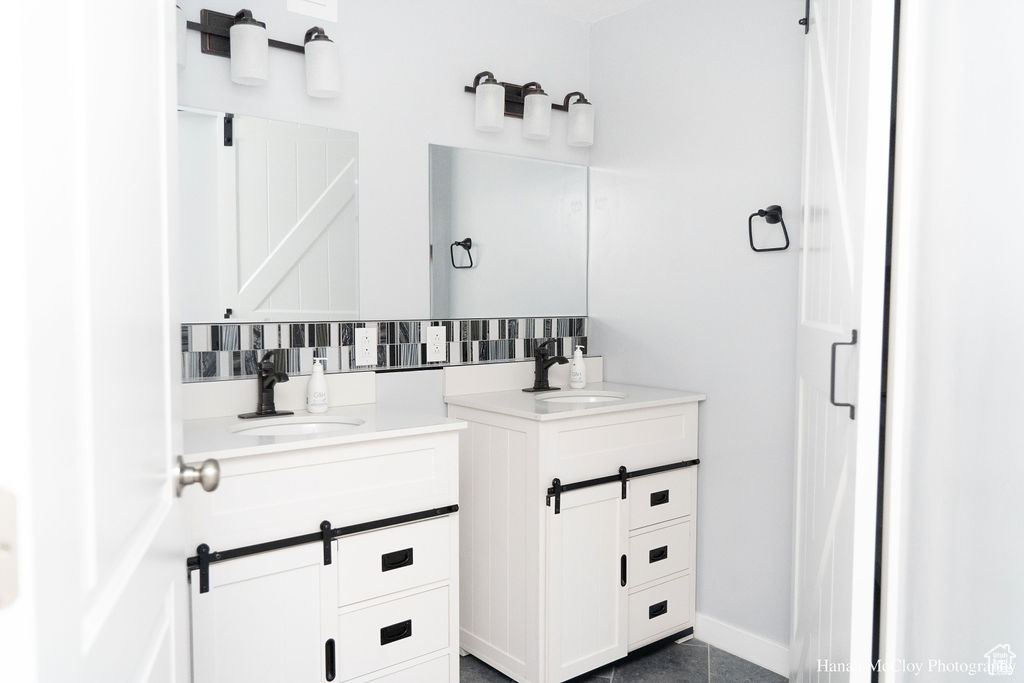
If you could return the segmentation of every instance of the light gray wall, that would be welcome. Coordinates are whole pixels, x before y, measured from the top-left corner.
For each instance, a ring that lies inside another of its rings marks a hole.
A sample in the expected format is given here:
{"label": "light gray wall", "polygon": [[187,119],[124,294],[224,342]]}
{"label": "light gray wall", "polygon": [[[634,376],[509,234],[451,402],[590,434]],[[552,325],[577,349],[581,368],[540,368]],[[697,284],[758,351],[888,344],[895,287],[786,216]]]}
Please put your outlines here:
{"label": "light gray wall", "polygon": [[[342,94],[334,100],[318,100],[305,95],[302,55],[271,49],[269,84],[260,88],[235,85],[229,79],[229,60],[200,54],[199,33],[189,30],[187,67],[179,72],[179,103],[191,106],[326,126],[358,132],[360,153],[360,318],[395,319],[429,317],[428,226],[428,143],[433,143],[586,164],[590,151],[565,145],[565,115],[554,111],[550,141],[525,141],[519,120],[507,118],[503,133],[481,134],[473,128],[473,97],[462,90],[479,71],[492,70],[500,80],[522,83],[537,79],[554,98],[589,87],[588,26],[535,8],[496,0],[447,0],[438,3],[419,0],[340,0],[338,23],[332,24],[287,11],[283,0],[253,0],[245,5],[267,24],[270,37],[300,44],[308,27],[321,24],[339,47],[342,61]],[[233,14],[240,6],[233,0],[181,0],[188,19],[198,21],[202,7]]]}
{"label": "light gray wall", "polygon": [[792,239],[799,233],[800,170],[804,34],[795,21],[803,14],[803,1],[732,0],[717,2],[654,0],[631,11],[594,24],[591,37],[591,81],[595,106],[599,106],[592,158],[589,311],[593,336],[606,360],[606,376],[609,380],[704,391],[709,399],[701,406],[697,612],[775,642],[789,643],[794,435],[794,382],[797,258],[795,251],[754,254],[747,244],[747,214],[772,203],[782,204]]}

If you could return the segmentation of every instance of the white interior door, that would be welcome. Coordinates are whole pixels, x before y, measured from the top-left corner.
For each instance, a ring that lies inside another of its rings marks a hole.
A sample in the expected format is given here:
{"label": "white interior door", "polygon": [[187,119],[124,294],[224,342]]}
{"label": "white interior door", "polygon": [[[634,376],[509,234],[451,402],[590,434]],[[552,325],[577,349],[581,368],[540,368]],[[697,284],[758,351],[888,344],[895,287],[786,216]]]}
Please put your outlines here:
{"label": "white interior door", "polygon": [[[76,681],[103,683],[188,680],[185,552],[181,510],[170,479],[174,436],[174,333],[169,321],[168,248],[171,213],[175,86],[173,1],[84,3],[65,0],[47,5],[45,50],[22,45],[23,61],[3,62],[4,88],[15,96],[8,106],[23,109],[18,128],[6,131],[20,142],[6,150],[0,165],[19,174],[19,195],[10,198],[16,218],[3,229],[22,267],[4,278],[5,291],[22,302],[8,335],[20,337],[27,382],[6,388],[20,408],[17,429],[28,441],[10,452],[17,503],[19,591],[11,606],[0,609],[0,633],[18,636],[0,645],[0,681]],[[39,30],[40,18],[30,3],[14,3],[6,20],[12,33],[30,36]]]}
{"label": "white interior door", "polygon": [[799,240],[800,266],[797,374],[798,407],[791,668],[792,681],[817,680],[821,659],[836,664],[832,680],[866,680],[870,671],[872,627],[881,353],[894,5],[893,0],[812,0],[806,46],[803,229]]}

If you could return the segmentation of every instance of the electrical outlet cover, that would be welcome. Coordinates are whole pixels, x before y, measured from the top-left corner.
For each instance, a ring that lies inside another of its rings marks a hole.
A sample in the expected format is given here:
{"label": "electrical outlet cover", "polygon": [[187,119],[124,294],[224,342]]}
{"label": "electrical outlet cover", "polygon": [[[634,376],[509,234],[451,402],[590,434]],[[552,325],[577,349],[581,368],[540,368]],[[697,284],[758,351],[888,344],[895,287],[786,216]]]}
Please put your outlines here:
{"label": "electrical outlet cover", "polygon": [[356,366],[361,366],[376,365],[377,361],[377,341],[378,335],[376,325],[368,326],[361,328],[356,328],[355,333],[356,355],[355,362]]}
{"label": "electrical outlet cover", "polygon": [[446,328],[442,326],[429,326],[427,329],[427,362],[442,362],[446,360]]}

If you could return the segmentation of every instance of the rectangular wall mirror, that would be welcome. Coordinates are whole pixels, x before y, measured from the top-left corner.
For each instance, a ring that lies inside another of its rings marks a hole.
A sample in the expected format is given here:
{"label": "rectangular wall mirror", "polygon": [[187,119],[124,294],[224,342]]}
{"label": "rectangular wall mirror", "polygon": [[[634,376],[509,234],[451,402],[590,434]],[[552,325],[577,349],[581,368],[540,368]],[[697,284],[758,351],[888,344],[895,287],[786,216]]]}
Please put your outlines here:
{"label": "rectangular wall mirror", "polygon": [[429,146],[431,318],[448,318],[550,316],[586,316],[587,294],[588,168],[583,166],[434,145]]}
{"label": "rectangular wall mirror", "polygon": [[179,111],[179,218],[181,251],[178,276],[184,322],[222,322],[230,309],[230,318],[243,321],[332,320],[358,320],[359,285],[358,216],[358,141],[356,133],[309,125],[269,120],[250,116],[184,109]]}

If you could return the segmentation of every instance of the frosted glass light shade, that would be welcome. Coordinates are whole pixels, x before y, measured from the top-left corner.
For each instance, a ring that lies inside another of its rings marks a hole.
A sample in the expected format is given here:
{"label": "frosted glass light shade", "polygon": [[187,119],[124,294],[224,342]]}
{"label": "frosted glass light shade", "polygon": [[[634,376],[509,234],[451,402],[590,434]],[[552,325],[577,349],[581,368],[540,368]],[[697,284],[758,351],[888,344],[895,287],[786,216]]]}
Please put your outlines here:
{"label": "frosted glass light shade", "polygon": [[179,69],[186,67],[187,30],[187,26],[185,14],[183,10],[180,6],[176,6],[176,49],[177,65]]}
{"label": "frosted glass light shade", "polygon": [[592,146],[594,137],[594,116],[593,105],[588,102],[575,102],[569,105],[568,121],[567,144],[571,146]]}
{"label": "frosted glass light shade", "polygon": [[307,32],[307,40],[305,44],[305,69],[307,94],[312,97],[323,98],[330,98],[337,97],[340,93],[340,59],[336,44],[324,35],[322,31],[316,38],[309,38],[311,33]]}
{"label": "frosted glass light shade", "polygon": [[231,80],[238,84],[253,86],[265,85],[268,80],[269,66],[269,47],[266,27],[252,20],[251,18],[238,20],[230,29],[230,66]]}
{"label": "frosted glass light shade", "polygon": [[543,140],[548,139],[550,135],[551,113],[551,97],[543,92],[528,94],[524,100],[523,131],[523,136],[528,139]]}
{"label": "frosted glass light shade", "polygon": [[498,83],[482,83],[476,86],[475,101],[475,129],[485,132],[498,132],[503,129],[504,121],[505,88]]}

